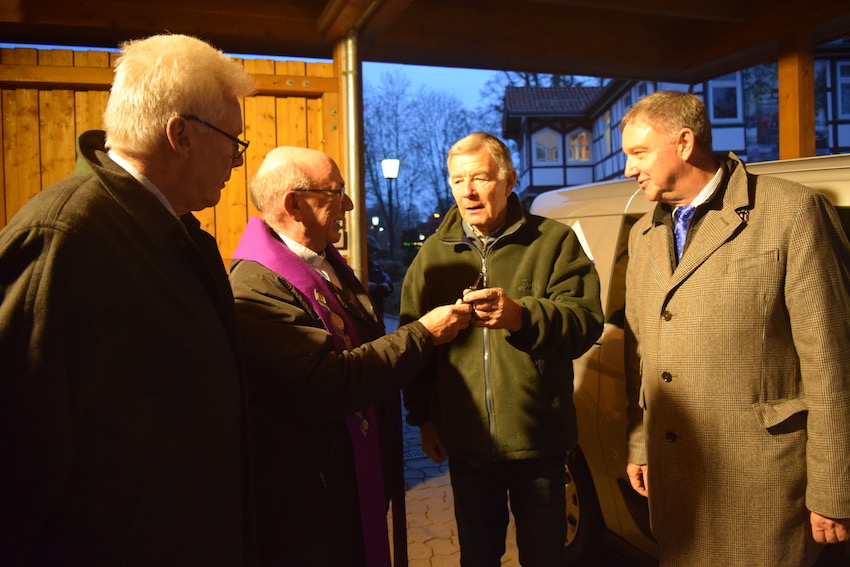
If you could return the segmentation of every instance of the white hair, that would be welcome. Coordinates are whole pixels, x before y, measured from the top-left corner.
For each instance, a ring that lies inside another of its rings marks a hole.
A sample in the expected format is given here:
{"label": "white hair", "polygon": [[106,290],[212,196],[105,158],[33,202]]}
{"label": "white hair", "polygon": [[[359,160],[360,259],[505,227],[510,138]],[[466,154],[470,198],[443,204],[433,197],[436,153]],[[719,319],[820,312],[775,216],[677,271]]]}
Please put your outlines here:
{"label": "white hair", "polygon": [[296,189],[312,189],[312,181],[305,171],[296,163],[288,160],[284,163],[278,163],[272,167],[262,167],[249,183],[249,194],[251,201],[264,217],[276,224],[280,222],[280,217],[283,212],[283,196],[289,191]]}
{"label": "white hair", "polygon": [[108,102],[103,118],[107,147],[121,150],[132,155],[148,155],[163,137],[166,124],[174,116],[192,114],[212,123],[220,122],[225,116],[226,102],[229,97],[243,97],[255,92],[253,80],[243,67],[200,39],[184,35],[166,34],[123,43]]}

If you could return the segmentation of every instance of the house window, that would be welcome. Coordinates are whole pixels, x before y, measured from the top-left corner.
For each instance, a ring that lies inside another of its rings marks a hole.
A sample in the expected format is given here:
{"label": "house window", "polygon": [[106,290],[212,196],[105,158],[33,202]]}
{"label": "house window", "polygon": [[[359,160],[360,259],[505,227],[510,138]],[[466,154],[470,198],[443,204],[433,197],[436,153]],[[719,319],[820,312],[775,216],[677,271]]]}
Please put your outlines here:
{"label": "house window", "polygon": [[825,60],[816,60],[814,65],[815,73],[815,140],[816,154],[826,154],[830,153],[830,138],[829,117],[833,114],[830,110],[829,94],[830,88],[830,69],[829,62]]}
{"label": "house window", "polygon": [[710,98],[709,105],[712,123],[729,123],[742,121],[742,110],[741,91],[737,72],[709,81],[709,94]]}
{"label": "house window", "polygon": [[605,154],[608,155],[612,152],[611,131],[611,115],[609,110],[603,116],[604,140]]}
{"label": "house window", "polygon": [[539,164],[560,163],[560,137],[554,131],[546,129],[540,132],[535,135],[534,140],[535,163]]}
{"label": "house window", "polygon": [[850,62],[838,62],[838,79],[837,83],[839,114],[839,118],[844,119],[850,119]]}
{"label": "house window", "polygon": [[574,162],[583,162],[590,161],[590,134],[586,131],[579,131],[568,136],[569,156],[569,161]]}

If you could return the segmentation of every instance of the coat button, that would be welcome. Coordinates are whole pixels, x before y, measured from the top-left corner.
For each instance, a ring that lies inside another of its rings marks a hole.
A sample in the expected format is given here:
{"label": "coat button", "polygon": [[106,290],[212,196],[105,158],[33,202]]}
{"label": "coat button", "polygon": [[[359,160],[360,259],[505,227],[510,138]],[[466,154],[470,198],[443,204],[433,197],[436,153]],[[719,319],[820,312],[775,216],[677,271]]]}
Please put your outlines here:
{"label": "coat button", "polygon": [[662,373],[661,377],[663,381],[668,383],[672,381],[672,374],[666,371]]}
{"label": "coat button", "polygon": [[674,432],[668,431],[665,436],[666,440],[671,443],[675,442],[677,440],[677,436]]}
{"label": "coat button", "polygon": [[662,312],[662,317],[664,320],[665,321],[670,321],[672,318],[672,313],[666,310]]}

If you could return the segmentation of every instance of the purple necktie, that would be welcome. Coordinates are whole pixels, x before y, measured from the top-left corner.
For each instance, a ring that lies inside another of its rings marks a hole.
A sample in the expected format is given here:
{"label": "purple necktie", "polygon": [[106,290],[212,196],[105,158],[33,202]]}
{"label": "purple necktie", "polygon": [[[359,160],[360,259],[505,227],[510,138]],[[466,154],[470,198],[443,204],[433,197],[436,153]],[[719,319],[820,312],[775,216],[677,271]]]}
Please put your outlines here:
{"label": "purple necktie", "polygon": [[676,263],[680,262],[684,246],[686,240],[688,227],[694,212],[694,206],[688,205],[677,208],[673,213],[673,217],[674,225],[673,230],[676,249]]}

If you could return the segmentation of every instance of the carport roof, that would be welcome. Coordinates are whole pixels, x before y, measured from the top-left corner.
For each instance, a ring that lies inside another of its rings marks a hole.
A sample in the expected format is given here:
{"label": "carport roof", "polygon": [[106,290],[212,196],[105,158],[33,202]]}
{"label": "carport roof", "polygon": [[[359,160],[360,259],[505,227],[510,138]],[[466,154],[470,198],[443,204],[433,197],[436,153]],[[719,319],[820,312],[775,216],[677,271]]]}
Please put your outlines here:
{"label": "carport roof", "polygon": [[227,52],[296,57],[332,58],[335,43],[356,32],[361,59],[369,61],[661,80],[689,83],[701,81],[777,57],[786,39],[821,42],[850,34],[850,2],[846,0],[744,0],[515,0],[181,0],[0,0],[0,36],[4,41],[114,47],[123,40],[167,31],[201,36]]}

